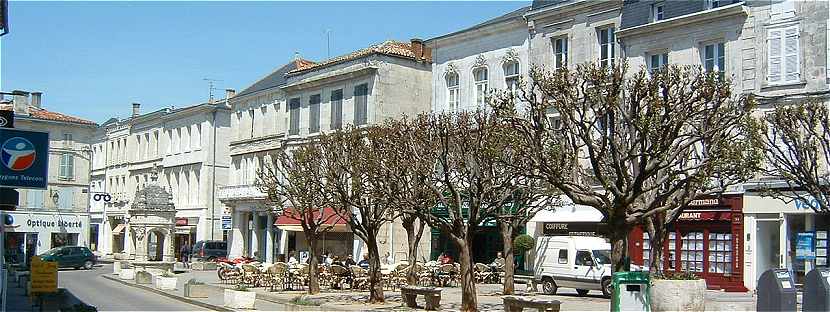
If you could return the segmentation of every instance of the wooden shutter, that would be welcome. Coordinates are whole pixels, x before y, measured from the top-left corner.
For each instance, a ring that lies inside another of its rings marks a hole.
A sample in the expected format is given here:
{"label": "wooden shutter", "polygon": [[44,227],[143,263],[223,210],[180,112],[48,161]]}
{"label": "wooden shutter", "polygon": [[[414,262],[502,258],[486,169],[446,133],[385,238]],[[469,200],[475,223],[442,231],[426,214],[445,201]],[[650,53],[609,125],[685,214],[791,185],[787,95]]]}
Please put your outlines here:
{"label": "wooden shutter", "polygon": [[767,32],[768,52],[768,73],[767,78],[770,83],[781,82],[782,68],[782,37],[783,31],[780,29],[772,29]]}
{"label": "wooden shutter", "polygon": [[799,31],[797,26],[792,26],[783,30],[784,34],[783,46],[784,70],[784,81],[797,81],[800,79],[799,50]]}

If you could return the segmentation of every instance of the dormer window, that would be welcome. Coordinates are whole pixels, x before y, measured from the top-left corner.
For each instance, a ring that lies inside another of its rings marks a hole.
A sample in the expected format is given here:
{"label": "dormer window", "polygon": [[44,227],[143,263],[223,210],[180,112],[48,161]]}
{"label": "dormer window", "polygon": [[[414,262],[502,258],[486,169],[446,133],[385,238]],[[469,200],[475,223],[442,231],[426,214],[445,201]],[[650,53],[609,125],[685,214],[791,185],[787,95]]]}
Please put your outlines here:
{"label": "dormer window", "polygon": [[652,5],[652,14],[651,14],[653,23],[664,19],[664,3],[662,2],[657,2]]}

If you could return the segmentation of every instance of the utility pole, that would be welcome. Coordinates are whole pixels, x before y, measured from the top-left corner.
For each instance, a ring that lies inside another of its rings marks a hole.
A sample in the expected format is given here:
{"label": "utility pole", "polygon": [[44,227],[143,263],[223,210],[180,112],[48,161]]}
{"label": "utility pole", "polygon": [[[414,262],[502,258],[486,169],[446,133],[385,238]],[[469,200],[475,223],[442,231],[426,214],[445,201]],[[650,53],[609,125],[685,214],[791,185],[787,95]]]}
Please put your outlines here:
{"label": "utility pole", "polygon": [[216,82],[224,81],[223,80],[208,78],[201,79],[208,82],[209,90],[209,97],[208,101],[209,103],[213,103],[214,99],[215,81]]}

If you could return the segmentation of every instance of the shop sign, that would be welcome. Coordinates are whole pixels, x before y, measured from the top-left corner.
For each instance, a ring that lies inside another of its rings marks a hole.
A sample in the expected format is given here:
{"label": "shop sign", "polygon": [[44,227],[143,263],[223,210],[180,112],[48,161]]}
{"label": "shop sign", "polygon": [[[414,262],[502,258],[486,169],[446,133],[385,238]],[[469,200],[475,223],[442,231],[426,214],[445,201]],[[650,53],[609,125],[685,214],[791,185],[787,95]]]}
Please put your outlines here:
{"label": "shop sign", "polygon": [[816,210],[820,209],[820,205],[818,201],[818,200],[811,196],[808,196],[809,200],[806,201],[800,198],[796,198],[794,201],[794,205],[797,210],[801,210],[812,209]]}
{"label": "shop sign", "polygon": [[713,199],[699,199],[693,200],[689,202],[689,206],[716,206],[720,205],[720,201],[716,198],[711,198]]}
{"label": "shop sign", "polygon": [[545,222],[543,225],[543,235],[548,236],[601,236],[607,231],[607,224],[598,222]]}
{"label": "shop sign", "polygon": [[88,222],[88,217],[84,216],[63,214],[40,214],[18,213],[11,213],[14,219],[11,228],[18,232],[54,232],[81,233]]}
{"label": "shop sign", "polygon": [[49,145],[48,133],[42,132],[27,131],[4,128],[0,128],[0,173],[0,186],[14,188],[47,189]]}
{"label": "shop sign", "polygon": [[796,255],[796,259],[801,260],[814,260],[816,255],[815,250],[815,232],[799,232],[797,234]]}
{"label": "shop sign", "polygon": [[188,219],[186,218],[176,218],[175,226],[187,226],[188,224]]}
{"label": "shop sign", "polygon": [[31,259],[31,269],[30,273],[31,277],[31,293],[53,293],[57,291],[57,262],[49,261],[44,261],[38,256],[33,256]]}
{"label": "shop sign", "polygon": [[231,216],[222,216],[221,223],[222,230],[231,230],[232,228],[232,220]]}
{"label": "shop sign", "polygon": [[731,221],[731,212],[723,211],[686,211],[688,212],[683,212],[678,216],[678,220],[699,221],[716,221],[720,220],[727,221]]}

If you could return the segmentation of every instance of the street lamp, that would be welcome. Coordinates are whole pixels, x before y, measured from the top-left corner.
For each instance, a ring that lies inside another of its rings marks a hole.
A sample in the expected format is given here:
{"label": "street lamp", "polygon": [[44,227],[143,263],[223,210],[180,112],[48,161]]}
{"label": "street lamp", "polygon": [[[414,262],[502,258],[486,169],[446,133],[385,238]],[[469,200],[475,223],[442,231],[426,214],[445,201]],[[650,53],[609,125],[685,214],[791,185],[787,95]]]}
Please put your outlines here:
{"label": "street lamp", "polygon": [[50,197],[55,205],[57,206],[59,201],[59,197],[60,197],[57,191],[53,191]]}

